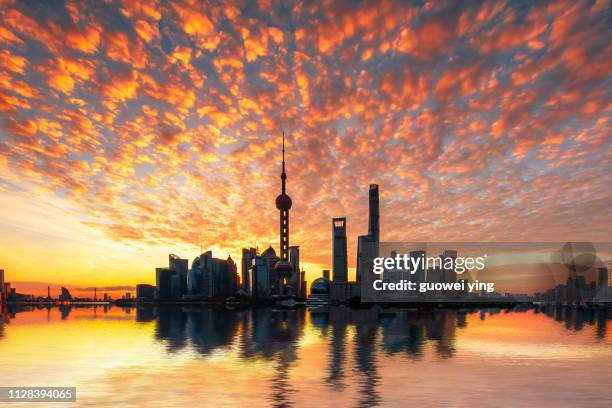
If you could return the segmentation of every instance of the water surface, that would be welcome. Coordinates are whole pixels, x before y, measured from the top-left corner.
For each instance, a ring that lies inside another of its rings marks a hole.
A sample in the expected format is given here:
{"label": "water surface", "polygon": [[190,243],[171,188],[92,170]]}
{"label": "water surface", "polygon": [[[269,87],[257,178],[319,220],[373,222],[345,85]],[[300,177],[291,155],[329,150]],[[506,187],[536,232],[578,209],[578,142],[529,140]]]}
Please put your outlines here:
{"label": "water surface", "polygon": [[564,308],[513,310],[486,309],[425,311],[392,309],[354,310],[340,307],[315,310],[279,310],[263,309],[236,311],[179,307],[130,309],[99,307],[93,308],[61,308],[4,311],[0,323],[0,383],[4,386],[77,386],[77,403],[53,406],[199,406],[222,407],[245,406],[348,407],[436,405],[501,407],[575,406],[612,407],[612,312],[603,310]]}

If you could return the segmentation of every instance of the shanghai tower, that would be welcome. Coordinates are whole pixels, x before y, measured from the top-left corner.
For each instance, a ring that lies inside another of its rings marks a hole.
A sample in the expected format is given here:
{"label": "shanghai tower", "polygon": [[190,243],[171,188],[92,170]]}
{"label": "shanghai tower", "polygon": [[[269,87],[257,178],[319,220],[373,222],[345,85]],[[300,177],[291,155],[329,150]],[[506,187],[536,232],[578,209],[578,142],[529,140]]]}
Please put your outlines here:
{"label": "shanghai tower", "polygon": [[368,228],[368,235],[362,235],[358,237],[357,250],[356,278],[357,282],[361,282],[364,275],[369,276],[366,271],[371,271],[373,258],[377,256],[380,236],[380,231],[379,192],[379,187],[376,183],[369,186],[369,205]]}

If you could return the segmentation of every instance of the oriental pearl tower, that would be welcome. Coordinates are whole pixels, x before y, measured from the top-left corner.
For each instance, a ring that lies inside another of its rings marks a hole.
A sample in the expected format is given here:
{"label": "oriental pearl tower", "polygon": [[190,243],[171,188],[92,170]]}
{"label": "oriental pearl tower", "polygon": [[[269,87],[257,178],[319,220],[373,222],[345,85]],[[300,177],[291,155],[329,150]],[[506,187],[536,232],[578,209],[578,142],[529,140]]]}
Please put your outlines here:
{"label": "oriental pearl tower", "polygon": [[274,267],[276,278],[277,294],[282,295],[288,294],[287,283],[292,274],[292,266],[288,261],[289,239],[289,211],[292,205],[292,200],[286,193],[286,186],[285,159],[284,157],[285,149],[284,143],[285,139],[283,131],[282,146],[282,163],[281,182],[282,188],[281,193],[276,199],[276,206],[280,213],[280,223],[279,227],[280,239],[280,259]]}

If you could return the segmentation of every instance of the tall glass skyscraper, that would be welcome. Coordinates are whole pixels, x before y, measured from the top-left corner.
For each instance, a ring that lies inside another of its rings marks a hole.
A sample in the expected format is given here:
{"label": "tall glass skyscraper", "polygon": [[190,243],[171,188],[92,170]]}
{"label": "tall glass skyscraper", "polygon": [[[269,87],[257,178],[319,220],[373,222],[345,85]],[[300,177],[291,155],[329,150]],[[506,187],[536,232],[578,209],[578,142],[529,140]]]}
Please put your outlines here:
{"label": "tall glass skyscraper", "polygon": [[348,275],[347,252],[346,218],[333,218],[332,223],[333,245],[333,257],[332,261],[333,275],[333,282],[347,282]]}
{"label": "tall glass skyscraper", "polygon": [[362,276],[367,270],[371,270],[371,266],[373,257],[377,256],[380,232],[379,217],[379,189],[377,184],[371,184],[369,187],[369,207],[368,230],[368,235],[363,235],[358,237],[357,259],[356,272],[356,278],[357,282],[361,282]]}

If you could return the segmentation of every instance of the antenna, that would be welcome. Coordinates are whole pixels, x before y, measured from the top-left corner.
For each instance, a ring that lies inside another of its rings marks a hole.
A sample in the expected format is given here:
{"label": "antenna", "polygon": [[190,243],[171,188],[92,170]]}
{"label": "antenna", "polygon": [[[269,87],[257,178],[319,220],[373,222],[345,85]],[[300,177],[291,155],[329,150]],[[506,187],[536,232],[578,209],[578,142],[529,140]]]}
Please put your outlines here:
{"label": "antenna", "polygon": [[282,169],[281,173],[282,189],[281,188],[282,194],[285,194],[286,190],[286,183],[285,162],[285,134],[283,129],[282,136]]}

